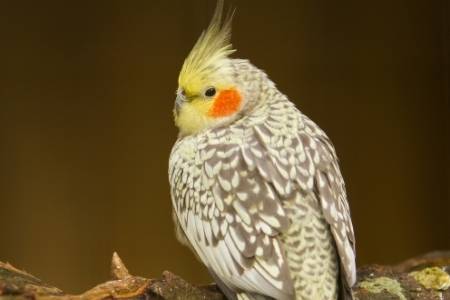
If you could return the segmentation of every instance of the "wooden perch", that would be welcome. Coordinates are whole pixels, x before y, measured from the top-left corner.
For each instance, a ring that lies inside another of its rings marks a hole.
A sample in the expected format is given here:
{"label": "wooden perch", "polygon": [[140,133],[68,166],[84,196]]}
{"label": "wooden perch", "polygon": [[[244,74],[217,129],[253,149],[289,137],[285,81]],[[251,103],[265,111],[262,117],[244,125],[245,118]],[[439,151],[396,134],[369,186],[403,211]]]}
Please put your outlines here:
{"label": "wooden perch", "polygon": [[[99,300],[106,299],[187,300],[225,300],[225,298],[215,285],[205,286],[196,286],[169,272],[164,272],[161,279],[148,279],[130,274],[118,255],[113,253],[111,272],[113,280],[100,284],[80,295],[69,295],[60,290],[45,283],[31,275],[15,268],[11,264],[0,263],[0,300],[38,299],[51,300],[83,300],[88,299]],[[358,272],[358,282],[353,289],[355,299],[363,300],[394,299],[406,300],[413,299],[429,300],[433,299],[450,300],[450,251],[446,252],[436,252],[408,260],[396,266],[383,266],[373,265],[360,268]]]}

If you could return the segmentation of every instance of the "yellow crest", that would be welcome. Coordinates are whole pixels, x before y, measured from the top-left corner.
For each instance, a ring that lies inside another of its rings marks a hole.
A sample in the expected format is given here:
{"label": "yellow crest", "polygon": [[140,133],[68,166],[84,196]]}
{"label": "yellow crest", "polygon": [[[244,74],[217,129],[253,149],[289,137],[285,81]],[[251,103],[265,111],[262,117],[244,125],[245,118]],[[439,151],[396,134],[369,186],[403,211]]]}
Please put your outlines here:
{"label": "yellow crest", "polygon": [[193,85],[197,88],[199,88],[205,79],[221,66],[231,53],[235,51],[230,43],[231,33],[231,23],[233,14],[231,12],[222,22],[223,8],[223,0],[218,0],[214,14],[208,28],[201,35],[188,56],[185,60],[180,73],[178,81],[180,86],[184,86]]}

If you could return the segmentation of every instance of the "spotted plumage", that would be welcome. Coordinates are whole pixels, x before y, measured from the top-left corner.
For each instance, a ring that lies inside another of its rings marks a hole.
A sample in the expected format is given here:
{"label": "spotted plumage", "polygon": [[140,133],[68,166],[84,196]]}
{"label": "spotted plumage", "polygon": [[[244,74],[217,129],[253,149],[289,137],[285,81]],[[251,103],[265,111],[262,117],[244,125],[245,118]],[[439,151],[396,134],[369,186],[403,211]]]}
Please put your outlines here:
{"label": "spotted plumage", "polygon": [[[263,72],[245,60],[231,59],[226,32],[229,21],[221,28],[217,23],[221,18],[222,4],[220,0],[213,21],[207,31],[194,48],[199,48],[206,53],[208,45],[199,43],[212,43],[218,52],[226,50],[225,55],[212,56],[219,60],[212,63],[210,57],[203,62],[195,55],[195,65],[188,59],[181,73],[175,115],[180,135],[172,150],[169,163],[169,177],[177,234],[180,240],[191,248],[210,271],[229,299],[337,299],[339,292],[345,299],[352,299],[349,289],[356,281],[354,245],[354,237],[344,184],[333,145],[321,129],[297,109]],[[210,96],[211,86],[219,91],[235,91],[243,102],[226,116],[211,116],[210,111],[222,98]],[[222,40],[214,40],[211,31]],[[209,89],[208,96],[200,94]],[[186,121],[201,117],[200,121]]]}

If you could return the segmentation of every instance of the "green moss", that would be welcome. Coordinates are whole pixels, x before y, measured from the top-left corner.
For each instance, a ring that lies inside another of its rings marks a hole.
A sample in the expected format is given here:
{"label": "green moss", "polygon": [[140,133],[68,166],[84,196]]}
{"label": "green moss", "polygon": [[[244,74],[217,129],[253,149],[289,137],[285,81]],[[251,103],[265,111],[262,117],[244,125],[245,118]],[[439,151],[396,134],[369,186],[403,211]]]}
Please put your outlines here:
{"label": "green moss", "polygon": [[450,275],[445,272],[439,267],[429,267],[431,268],[426,268],[420,271],[411,272],[409,275],[413,277],[419,283],[428,289],[441,290],[447,290],[450,286]]}
{"label": "green moss", "polygon": [[403,294],[403,290],[399,282],[393,279],[386,277],[376,277],[376,278],[364,280],[358,285],[362,288],[372,293],[380,293],[384,291],[396,296],[402,300],[406,300],[406,298]]}

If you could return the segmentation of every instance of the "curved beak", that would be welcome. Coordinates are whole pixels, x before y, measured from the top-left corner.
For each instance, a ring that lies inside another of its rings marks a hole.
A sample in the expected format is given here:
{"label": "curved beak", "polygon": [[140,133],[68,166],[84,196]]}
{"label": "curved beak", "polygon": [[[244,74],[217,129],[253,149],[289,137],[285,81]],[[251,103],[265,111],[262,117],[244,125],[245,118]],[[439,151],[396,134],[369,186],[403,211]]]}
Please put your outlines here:
{"label": "curved beak", "polygon": [[175,106],[175,112],[178,116],[180,110],[181,110],[182,105],[186,102],[186,97],[180,93],[178,93],[176,97]]}

